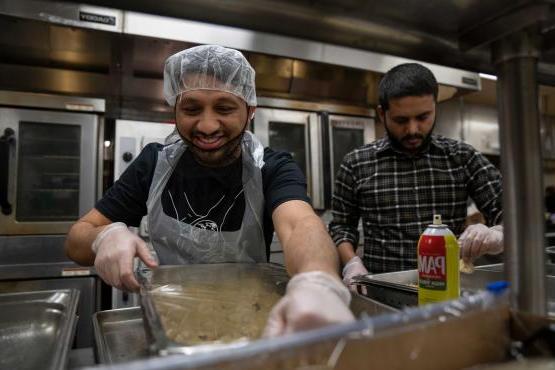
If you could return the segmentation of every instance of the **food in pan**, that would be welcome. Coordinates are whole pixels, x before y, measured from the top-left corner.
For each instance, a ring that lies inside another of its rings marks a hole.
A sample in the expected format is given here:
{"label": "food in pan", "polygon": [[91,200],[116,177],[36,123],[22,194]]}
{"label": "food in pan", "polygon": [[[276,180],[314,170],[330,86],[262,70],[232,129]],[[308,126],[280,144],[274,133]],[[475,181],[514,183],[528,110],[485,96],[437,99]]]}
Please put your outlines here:
{"label": "food in pan", "polygon": [[196,345],[211,342],[228,342],[241,339],[255,339],[260,337],[264,328],[270,311],[282,296],[275,290],[269,289],[267,282],[263,282],[254,275],[238,281],[223,281],[216,284],[210,282],[180,285],[176,284],[163,285],[151,291],[151,295],[167,336],[172,340],[183,345]]}
{"label": "food in pan", "polygon": [[474,264],[471,262],[467,262],[462,259],[460,259],[459,262],[459,271],[463,273],[470,274],[474,272]]}

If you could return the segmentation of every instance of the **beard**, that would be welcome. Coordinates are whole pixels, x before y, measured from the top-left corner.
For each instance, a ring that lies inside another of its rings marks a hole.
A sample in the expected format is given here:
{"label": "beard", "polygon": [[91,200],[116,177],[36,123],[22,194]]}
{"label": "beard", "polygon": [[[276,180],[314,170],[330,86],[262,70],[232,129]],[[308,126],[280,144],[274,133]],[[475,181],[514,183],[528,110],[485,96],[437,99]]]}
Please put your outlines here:
{"label": "beard", "polygon": [[[220,167],[227,166],[238,158],[241,152],[241,143],[247,126],[246,124],[239,134],[218,148],[208,150],[196,146],[192,141],[188,139],[177,129],[178,134],[186,145],[196,161],[203,166],[212,167]],[[200,136],[206,136],[193,129],[191,132],[191,137]]]}
{"label": "beard", "polygon": [[428,146],[431,140],[431,136],[435,128],[436,120],[434,119],[433,125],[429,132],[425,135],[419,134],[410,135],[406,135],[399,139],[394,136],[388,128],[387,124],[387,120],[384,116],[384,125],[386,132],[393,147],[402,152],[409,153],[414,153],[408,150],[404,143],[412,139],[418,139],[422,140],[421,144],[418,146],[414,152],[415,153],[419,152]]}

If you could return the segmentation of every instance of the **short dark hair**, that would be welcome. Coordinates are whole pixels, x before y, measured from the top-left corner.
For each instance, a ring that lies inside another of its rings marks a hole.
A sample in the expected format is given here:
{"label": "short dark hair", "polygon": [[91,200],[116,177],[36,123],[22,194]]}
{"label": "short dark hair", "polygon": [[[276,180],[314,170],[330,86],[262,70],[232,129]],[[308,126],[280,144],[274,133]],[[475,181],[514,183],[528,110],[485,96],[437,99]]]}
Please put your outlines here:
{"label": "short dark hair", "polygon": [[379,88],[379,104],[385,112],[389,109],[389,100],[392,99],[410,96],[434,95],[434,100],[437,100],[438,92],[438,85],[436,79],[431,71],[423,65],[416,63],[405,63],[394,67],[387,72],[380,81]]}

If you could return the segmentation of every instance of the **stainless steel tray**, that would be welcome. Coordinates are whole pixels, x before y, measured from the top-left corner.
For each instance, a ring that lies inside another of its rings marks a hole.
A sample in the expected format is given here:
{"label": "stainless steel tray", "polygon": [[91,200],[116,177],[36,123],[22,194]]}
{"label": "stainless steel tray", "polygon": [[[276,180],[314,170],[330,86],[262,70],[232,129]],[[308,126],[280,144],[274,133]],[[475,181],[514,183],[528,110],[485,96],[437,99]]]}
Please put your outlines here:
{"label": "stainless steel tray", "polygon": [[[417,293],[418,275],[416,270],[402,271],[356,277],[355,281],[361,293],[361,287],[366,287],[366,296],[393,307],[400,308],[408,306],[414,306],[418,304]],[[495,264],[491,265],[476,266],[475,271],[471,274],[461,273],[461,293],[472,292],[485,288],[488,283],[505,279],[503,271],[503,264]],[[546,268],[547,272],[546,281],[546,289],[548,297],[548,312],[555,315],[555,276],[552,275],[553,269],[548,265]]]}
{"label": "stainless steel tray", "polygon": [[72,342],[77,319],[76,312],[79,296],[79,291],[71,289],[0,294],[0,369],[61,369],[66,367],[68,352]]}
{"label": "stainless steel tray", "polygon": [[93,323],[97,358],[100,363],[116,363],[149,357],[149,354],[141,307],[133,307],[96,312],[93,316]]}
{"label": "stainless steel tray", "polygon": [[[141,307],[128,308],[111,310],[97,312],[93,317],[93,323],[95,335],[96,348],[98,361],[104,364],[117,363],[147,358],[151,356],[148,346],[147,336],[145,330]],[[398,310],[362,296],[354,294],[351,303],[351,309],[357,317],[364,313],[369,316],[379,315],[385,313],[397,312]]]}
{"label": "stainless steel tray", "polygon": [[[258,339],[257,335],[248,334],[260,333],[265,324],[269,311],[284,293],[288,279],[287,271],[281,265],[269,264],[216,264],[212,265],[160,266],[142,281],[141,296],[141,305],[143,309],[147,339],[152,350],[160,354],[177,353],[190,354],[209,350],[230,349],[247,345],[250,341]],[[170,301],[169,305],[176,310],[182,310],[183,314],[172,313],[180,322],[169,327],[172,333],[165,329],[161,316],[168,313],[156,306],[156,294],[169,288],[170,293],[174,290],[176,283],[185,295],[185,299]],[[386,312],[391,312],[395,309],[365,297],[355,296],[350,307],[357,317],[363,312],[370,316]],[[270,298],[277,298],[275,302],[268,301],[258,293],[250,294],[251,289],[245,288],[241,283],[250,280],[260,280],[264,287],[273,294]],[[207,331],[214,335],[203,343],[187,343],[182,337],[191,338],[189,334],[182,336],[179,340],[174,340],[177,327],[203,339]],[[223,334],[233,339],[223,343],[213,339]],[[238,331],[244,334],[238,340],[233,337]],[[250,329],[251,324],[256,326],[255,330]],[[183,308],[183,304],[190,307]],[[230,299],[233,305],[228,304]]]}
{"label": "stainless steel tray", "polygon": [[357,287],[359,293],[390,306],[401,309],[407,306],[414,306],[418,304],[417,293],[417,283],[418,279],[417,270],[400,271],[388,273],[360,276],[354,278],[353,280]]}
{"label": "stainless steel tray", "polygon": [[208,264],[173,266],[162,266],[152,271],[142,279],[141,300],[145,322],[145,327],[149,344],[153,351],[161,354],[178,353],[189,354],[220,349],[229,349],[243,346],[260,336],[268,314],[271,308],[285,292],[288,276],[284,268],[280,265],[270,264],[228,263],[226,264]]}

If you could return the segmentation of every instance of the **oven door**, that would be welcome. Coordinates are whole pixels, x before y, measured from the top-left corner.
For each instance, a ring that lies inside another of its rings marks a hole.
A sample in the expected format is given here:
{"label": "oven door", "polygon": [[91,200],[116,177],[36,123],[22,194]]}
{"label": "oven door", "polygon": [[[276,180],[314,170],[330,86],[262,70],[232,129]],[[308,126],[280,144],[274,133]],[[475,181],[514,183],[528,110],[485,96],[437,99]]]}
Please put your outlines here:
{"label": "oven door", "polygon": [[375,139],[375,131],[373,118],[329,115],[329,125],[330,169],[332,192],[335,185],[335,178],[341,164],[345,155],[354,149],[371,142]]}
{"label": "oven door", "polygon": [[96,186],[98,116],[93,114],[59,112],[35,110],[0,108],[0,231],[0,235],[45,234],[62,234],[67,232],[72,223],[94,206]]}
{"label": "oven door", "polygon": [[318,115],[313,112],[263,108],[257,108],[254,121],[253,131],[265,147],[290,153],[305,175],[307,180],[308,194],[312,201],[312,206],[316,209],[324,209],[322,175],[323,167],[321,153],[322,148],[321,141],[321,125]]}

